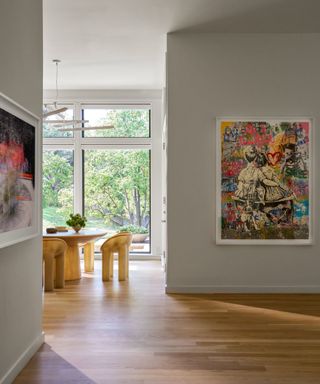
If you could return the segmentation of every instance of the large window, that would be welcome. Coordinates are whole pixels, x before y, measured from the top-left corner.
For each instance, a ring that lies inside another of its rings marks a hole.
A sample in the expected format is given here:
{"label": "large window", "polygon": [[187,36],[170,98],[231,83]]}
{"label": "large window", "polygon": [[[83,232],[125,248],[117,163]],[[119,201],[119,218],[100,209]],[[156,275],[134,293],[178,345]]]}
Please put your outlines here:
{"label": "large window", "polygon": [[[53,123],[44,124],[43,183],[43,227],[64,225],[69,214],[73,212],[85,214],[88,220],[87,227],[96,228],[106,228],[109,235],[122,230],[128,230],[134,233],[131,252],[140,253],[151,253],[151,227],[151,106],[147,104],[135,105],[93,105],[80,103],[75,105],[67,104],[61,104],[56,107],[68,106],[67,111],[48,117]],[[59,132],[60,125],[59,120],[86,120],[82,127],[99,127],[92,130]],[[46,105],[46,110],[50,111],[54,107]],[[112,125],[113,128],[99,128]]]}

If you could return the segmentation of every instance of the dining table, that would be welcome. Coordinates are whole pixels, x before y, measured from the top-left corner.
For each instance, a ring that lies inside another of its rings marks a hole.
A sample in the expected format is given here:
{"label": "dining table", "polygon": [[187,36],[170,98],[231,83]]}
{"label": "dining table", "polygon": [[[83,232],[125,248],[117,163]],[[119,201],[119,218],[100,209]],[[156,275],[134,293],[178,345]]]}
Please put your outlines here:
{"label": "dining table", "polygon": [[64,275],[66,281],[78,280],[81,279],[80,252],[79,247],[84,245],[84,268],[85,272],[92,272],[94,269],[94,241],[106,235],[108,231],[99,229],[81,229],[78,233],[71,229],[66,232],[47,233],[43,232],[43,238],[58,238],[64,240],[67,244],[67,248],[65,258],[65,270]]}

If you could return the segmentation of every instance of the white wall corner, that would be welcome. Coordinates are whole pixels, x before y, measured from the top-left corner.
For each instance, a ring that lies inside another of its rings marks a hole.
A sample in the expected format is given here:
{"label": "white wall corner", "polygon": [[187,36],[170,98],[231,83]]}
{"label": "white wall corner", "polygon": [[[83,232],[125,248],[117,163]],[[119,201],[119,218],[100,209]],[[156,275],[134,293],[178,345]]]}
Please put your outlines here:
{"label": "white wall corner", "polygon": [[38,350],[44,342],[44,332],[42,332],[29,346],[20,356],[7,372],[1,379],[0,377],[0,384],[11,384],[17,376],[27,364],[33,356]]}

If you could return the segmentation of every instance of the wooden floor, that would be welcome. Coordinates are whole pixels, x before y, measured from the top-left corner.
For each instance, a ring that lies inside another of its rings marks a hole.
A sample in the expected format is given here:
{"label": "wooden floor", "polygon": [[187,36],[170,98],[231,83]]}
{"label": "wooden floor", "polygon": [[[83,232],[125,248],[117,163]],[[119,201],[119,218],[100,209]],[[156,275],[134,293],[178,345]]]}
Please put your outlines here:
{"label": "wooden floor", "polygon": [[320,384],[320,295],[164,295],[164,279],[159,263],[154,261],[142,262],[137,261],[130,264],[130,282],[100,282],[101,270],[85,275],[79,283],[68,283],[65,289],[45,294],[43,325],[46,336],[46,343],[17,378],[15,383],[79,384],[86,383],[127,384]]}

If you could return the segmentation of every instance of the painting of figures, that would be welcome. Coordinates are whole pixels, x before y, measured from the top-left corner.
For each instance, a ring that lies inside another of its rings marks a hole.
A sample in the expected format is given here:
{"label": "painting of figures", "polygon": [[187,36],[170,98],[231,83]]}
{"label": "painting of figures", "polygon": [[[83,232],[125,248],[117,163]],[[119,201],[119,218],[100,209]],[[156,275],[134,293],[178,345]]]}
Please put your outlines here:
{"label": "painting of figures", "polygon": [[27,228],[33,225],[35,185],[35,127],[0,107],[0,233],[12,231],[23,228]]}
{"label": "painting of figures", "polygon": [[311,168],[311,119],[218,119],[217,124],[217,142],[218,156],[217,173],[218,177],[217,216],[217,243],[239,244],[296,243],[306,244],[311,242],[311,190],[310,186]]}

